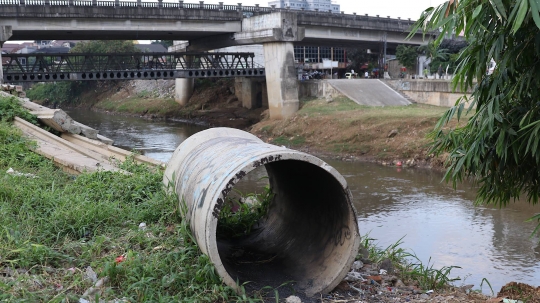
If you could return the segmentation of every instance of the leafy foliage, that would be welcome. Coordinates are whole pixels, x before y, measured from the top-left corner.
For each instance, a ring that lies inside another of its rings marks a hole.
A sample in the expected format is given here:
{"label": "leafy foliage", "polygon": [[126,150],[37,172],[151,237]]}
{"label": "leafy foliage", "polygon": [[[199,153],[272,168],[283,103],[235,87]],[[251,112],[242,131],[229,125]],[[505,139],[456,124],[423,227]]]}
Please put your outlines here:
{"label": "leafy foliage", "polygon": [[13,97],[4,97],[0,96],[0,121],[11,122],[15,117],[19,117],[27,121],[37,125],[38,121],[36,116],[29,113],[26,109],[22,107],[17,98]]}
{"label": "leafy foliage", "polygon": [[40,101],[46,104],[51,104],[68,103],[74,99],[74,94],[75,90],[72,89],[73,84],[67,80],[63,82],[45,83],[40,83],[33,86],[27,91],[27,97],[35,101]]}
{"label": "leafy foliage", "polygon": [[377,62],[378,56],[377,54],[372,53],[368,53],[367,50],[363,49],[346,49],[347,57],[348,60],[350,61],[347,67],[349,69],[353,69],[359,71],[364,64],[368,64],[368,65],[373,62]]}
{"label": "leafy foliage", "polygon": [[259,194],[243,195],[239,192],[240,198],[227,197],[227,201],[220,213],[217,228],[217,238],[228,239],[249,235],[252,231],[253,227],[263,218],[267,215],[268,208],[274,196],[269,187],[267,186],[263,192]]}
{"label": "leafy foliage", "polygon": [[70,53],[128,53],[139,52],[131,40],[94,40],[92,41],[80,42],[74,47],[70,50]]}
{"label": "leafy foliage", "polygon": [[[471,0],[456,1],[450,0],[438,7],[426,9],[413,28],[411,34],[420,29],[427,31],[441,28],[442,33],[435,42],[440,44],[444,34],[463,33],[468,43],[459,56],[461,62],[457,68],[454,80],[454,87],[463,90],[470,88],[474,89],[470,99],[462,98],[443,115],[432,134],[433,142],[432,151],[437,154],[448,152],[448,169],[444,179],[455,184],[469,177],[478,184],[477,203],[493,203],[502,207],[524,195],[530,203],[537,204],[540,192],[540,108],[538,88],[540,84],[540,6],[536,0],[497,0],[493,1]],[[463,118],[467,106],[472,114],[465,125],[448,130],[444,126],[454,117]],[[492,75],[486,75],[486,67],[492,58],[497,65]]]}
{"label": "leafy foliage", "polygon": [[417,62],[418,53],[417,52],[417,48],[412,46],[403,45],[399,45],[396,49],[396,57],[403,66],[404,66],[410,71],[413,69]]}

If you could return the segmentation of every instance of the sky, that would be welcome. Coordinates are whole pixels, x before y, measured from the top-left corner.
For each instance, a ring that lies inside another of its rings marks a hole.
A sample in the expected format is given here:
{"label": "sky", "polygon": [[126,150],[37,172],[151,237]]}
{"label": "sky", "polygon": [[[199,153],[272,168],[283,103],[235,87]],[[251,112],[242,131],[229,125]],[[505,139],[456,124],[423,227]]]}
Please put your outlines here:
{"label": "sky", "polygon": [[[423,10],[424,10],[431,6],[437,6],[445,2],[447,0],[332,0],[333,2],[341,5],[340,10],[345,12],[347,14],[351,14],[355,12],[359,15],[367,14],[371,16],[379,15],[384,17],[389,16],[393,18],[401,17],[403,19],[411,18],[413,20],[417,20]],[[268,0],[205,0],[205,4],[217,4],[221,1],[228,5],[238,4],[239,2],[246,6],[253,6],[256,4],[267,7],[268,5]],[[198,3],[198,0],[185,0],[184,3]],[[150,43],[150,41],[144,40],[140,40],[139,43]],[[174,0],[163,0],[166,2],[177,2]],[[141,0],[144,1],[153,1],[151,0]]]}
{"label": "sky", "polygon": [[[417,20],[423,10],[431,6],[437,6],[445,2],[447,0],[332,0],[333,3],[341,5],[340,10],[348,14],[355,12],[359,15],[367,14],[373,16],[379,15],[384,17],[389,16],[393,18],[401,17],[403,19],[411,18],[413,20]],[[221,1],[225,4],[235,4],[239,2],[247,6],[253,6],[256,4],[260,4],[260,6],[268,6],[268,0],[204,0],[206,4],[217,4]],[[198,1],[190,0],[185,0],[184,3],[198,3]],[[163,0],[167,2],[171,0]]]}

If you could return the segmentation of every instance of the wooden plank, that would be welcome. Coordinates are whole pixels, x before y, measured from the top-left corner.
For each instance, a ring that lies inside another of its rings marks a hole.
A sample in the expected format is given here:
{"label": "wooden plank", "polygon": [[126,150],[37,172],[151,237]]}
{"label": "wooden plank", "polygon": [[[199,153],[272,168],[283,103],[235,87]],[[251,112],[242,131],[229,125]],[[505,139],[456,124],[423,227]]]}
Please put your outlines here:
{"label": "wooden plank", "polygon": [[[85,148],[79,147],[48,132],[17,117],[14,119],[14,125],[23,131],[24,135],[37,142],[38,146],[36,152],[54,161],[58,165],[64,168],[64,170],[75,173],[89,172],[93,172],[101,170],[119,172],[127,174],[129,173],[113,165],[107,161],[102,159],[103,156],[91,151],[80,152]],[[92,154],[99,159],[87,155]]]}
{"label": "wooden plank", "polygon": [[132,156],[137,163],[143,163],[152,166],[161,168],[165,168],[166,163],[147,157],[143,155],[136,155],[126,150],[106,144],[96,140],[92,140],[78,135],[63,133],[62,138],[70,142],[79,146],[84,147],[97,153],[101,154],[108,159],[115,159],[123,162],[127,157]]}

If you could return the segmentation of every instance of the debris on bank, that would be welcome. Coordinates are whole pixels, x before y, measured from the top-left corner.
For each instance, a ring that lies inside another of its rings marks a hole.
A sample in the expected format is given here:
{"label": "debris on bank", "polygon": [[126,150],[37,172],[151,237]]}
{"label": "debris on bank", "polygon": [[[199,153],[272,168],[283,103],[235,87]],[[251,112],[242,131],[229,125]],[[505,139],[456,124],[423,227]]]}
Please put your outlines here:
{"label": "debris on bank", "polygon": [[[111,171],[123,171],[117,167],[116,162],[125,160],[130,156],[138,163],[142,163],[163,169],[166,164],[142,155],[134,155],[128,151],[112,146],[114,141],[98,134],[99,131],[73,120],[67,113],[60,109],[51,109],[32,102],[25,98],[19,98],[20,104],[43,123],[61,134],[58,136],[20,118],[16,117],[13,124],[22,131],[24,135],[37,143],[36,152],[52,160],[64,170],[70,173],[77,174],[84,172],[92,172],[100,170]],[[8,95],[0,90],[0,95]]]}

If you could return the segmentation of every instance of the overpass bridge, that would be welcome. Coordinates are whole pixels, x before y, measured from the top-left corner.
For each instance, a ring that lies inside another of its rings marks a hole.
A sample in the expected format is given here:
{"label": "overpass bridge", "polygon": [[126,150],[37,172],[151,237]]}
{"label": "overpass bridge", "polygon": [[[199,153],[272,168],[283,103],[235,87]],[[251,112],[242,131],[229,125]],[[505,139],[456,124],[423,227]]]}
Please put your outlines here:
{"label": "overpass bridge", "polygon": [[392,50],[399,44],[422,44],[422,34],[417,34],[412,40],[404,40],[414,21],[385,17],[325,12],[282,9],[267,7],[217,4],[204,4],[204,0],[195,4],[185,3],[181,0],[177,2],[165,2],[161,0],[154,2],[131,1],[63,0],[0,0],[0,26],[12,26],[13,35],[11,40],[52,40],[56,39],[83,40],[190,40],[188,51],[216,49],[231,46],[276,41],[279,34],[277,26],[261,31],[260,24],[269,18],[252,18],[277,13],[293,14],[296,18],[287,20],[290,26],[298,27],[298,33],[284,32],[298,44],[320,46],[328,45],[339,46],[365,47],[375,49],[379,48],[382,40],[386,39],[388,49]]}
{"label": "overpass bridge", "polygon": [[265,77],[265,69],[253,62],[254,53],[136,53],[94,54],[60,53],[56,54],[52,53],[14,54],[5,55],[4,59],[6,63],[2,66],[4,79],[10,82],[82,81],[101,80],[169,79],[182,78],[231,77]]}
{"label": "overpass bridge", "polygon": [[[236,5],[220,5],[204,4],[203,0],[196,4],[188,4],[181,0],[175,3],[159,0],[155,2],[130,1],[64,0],[0,0],[0,44],[8,40],[49,40],[56,39],[79,40],[112,40],[116,39],[147,40],[187,40],[185,44],[176,47],[175,51],[203,51],[235,46],[262,44],[264,49],[266,83],[270,117],[277,119],[289,117],[299,109],[297,74],[294,64],[294,45],[333,46],[379,49],[383,46],[390,53],[400,44],[419,45],[423,43],[423,33],[417,33],[409,40],[405,40],[414,21],[379,17],[339,14],[320,11],[304,11]],[[176,80],[177,102],[184,105],[189,98],[193,85],[192,79],[181,78]],[[253,87],[248,78],[241,83],[243,88]]]}

